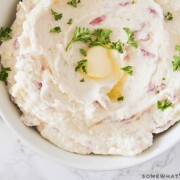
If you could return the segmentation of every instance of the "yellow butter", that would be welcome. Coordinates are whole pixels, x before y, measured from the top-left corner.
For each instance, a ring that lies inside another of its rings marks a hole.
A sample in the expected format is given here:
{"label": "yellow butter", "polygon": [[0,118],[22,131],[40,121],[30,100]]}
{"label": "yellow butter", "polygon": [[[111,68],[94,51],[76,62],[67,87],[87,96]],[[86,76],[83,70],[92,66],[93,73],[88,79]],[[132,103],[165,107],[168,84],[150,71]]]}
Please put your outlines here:
{"label": "yellow butter", "polygon": [[110,55],[109,57],[108,49],[103,48],[103,47],[98,46],[96,47],[90,48],[88,52],[87,53],[87,75],[92,78],[106,78],[111,76],[113,72],[113,65]]}

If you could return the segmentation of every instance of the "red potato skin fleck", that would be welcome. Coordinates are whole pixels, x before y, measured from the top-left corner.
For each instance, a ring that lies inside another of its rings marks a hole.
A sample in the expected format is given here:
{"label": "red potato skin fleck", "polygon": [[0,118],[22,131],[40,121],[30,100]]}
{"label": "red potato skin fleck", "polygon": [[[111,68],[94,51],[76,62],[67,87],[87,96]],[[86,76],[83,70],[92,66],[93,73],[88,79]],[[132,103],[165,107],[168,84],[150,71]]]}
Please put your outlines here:
{"label": "red potato skin fleck", "polygon": [[154,54],[143,49],[141,49],[141,51],[143,55],[144,56],[152,58],[155,58],[156,57],[155,54]]}
{"label": "red potato skin fleck", "polygon": [[157,91],[161,91],[165,89],[166,87],[166,85],[164,84],[157,85],[151,84],[148,86],[147,93],[149,93]]}
{"label": "red potato skin fleck", "polygon": [[166,85],[165,84],[161,84],[159,87],[160,92],[161,91],[165,89],[166,87]]}
{"label": "red potato skin fleck", "polygon": [[42,64],[41,71],[44,71],[45,69],[45,68]]}
{"label": "red potato skin fleck", "polygon": [[37,88],[40,89],[42,88],[42,83],[40,82],[37,84]]}
{"label": "red potato skin fleck", "polygon": [[18,49],[19,47],[19,43],[17,38],[16,38],[13,43],[13,45],[14,49]]}
{"label": "red potato skin fleck", "polygon": [[134,30],[134,33],[137,34],[142,31],[141,29],[139,30]]}
{"label": "red potato skin fleck", "polygon": [[171,121],[170,119],[167,123],[156,128],[157,129],[163,129],[167,127],[171,122]]}
{"label": "red potato skin fleck", "polygon": [[157,91],[157,86],[153,85],[155,84],[150,84],[148,87],[147,93],[154,92],[156,89]]}
{"label": "red potato skin fleck", "polygon": [[87,140],[87,143],[88,145],[92,145],[93,143],[93,142],[89,140],[88,142]]}
{"label": "red potato skin fleck", "polygon": [[98,17],[92,20],[89,24],[93,26],[98,25],[103,22],[106,18],[106,16],[104,15],[99,17]]}
{"label": "red potato skin fleck", "polygon": [[19,56],[23,59],[25,59],[30,55],[28,54],[22,54]]}
{"label": "red potato skin fleck", "polygon": [[35,81],[35,83],[34,81],[35,85],[39,91],[41,89],[43,85],[42,82],[39,82]]}
{"label": "red potato skin fleck", "polygon": [[119,6],[126,7],[126,6],[132,4],[129,2],[125,2],[123,3],[119,3]]}
{"label": "red potato skin fleck", "polygon": [[156,10],[150,7],[149,9],[149,13],[155,15],[153,16],[158,16],[158,14]]}

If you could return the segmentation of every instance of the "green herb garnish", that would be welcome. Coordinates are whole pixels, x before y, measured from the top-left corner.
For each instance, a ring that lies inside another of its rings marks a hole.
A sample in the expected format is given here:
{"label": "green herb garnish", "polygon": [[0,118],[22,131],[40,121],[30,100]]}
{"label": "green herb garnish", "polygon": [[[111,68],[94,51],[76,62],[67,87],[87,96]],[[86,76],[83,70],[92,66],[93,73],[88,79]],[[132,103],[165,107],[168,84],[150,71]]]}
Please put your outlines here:
{"label": "green herb garnish", "polygon": [[135,4],[136,2],[136,0],[132,0],[132,4]]}
{"label": "green herb garnish", "polygon": [[180,51],[180,45],[176,45],[175,49],[178,51]]}
{"label": "green herb garnish", "polygon": [[84,28],[83,26],[83,28],[79,27],[76,27],[72,40],[69,42],[66,48],[66,52],[67,51],[71,44],[72,44],[78,41],[86,43],[91,40],[91,36],[88,28]]}
{"label": "green herb garnish", "polygon": [[9,28],[1,28],[0,31],[0,41],[5,41],[11,39],[11,35],[9,34],[13,31]]}
{"label": "green herb garnish", "polygon": [[85,82],[85,78],[83,78],[79,81],[81,82]]}
{"label": "green herb garnish", "polygon": [[72,17],[71,19],[68,20],[67,24],[71,25],[73,21]]}
{"label": "green herb garnish", "polygon": [[113,32],[109,29],[96,29],[92,34],[95,38],[95,40],[90,43],[89,46],[90,48],[95,46],[99,46],[106,47],[104,46],[108,44],[111,43],[110,36],[110,34]]}
{"label": "green herb garnish", "polygon": [[61,32],[61,28],[58,26],[59,27],[55,27],[49,31],[52,33],[60,33]]}
{"label": "green herb garnish", "polygon": [[133,47],[136,48],[138,47],[138,44],[135,40],[135,35],[134,34],[129,28],[125,27],[123,29],[126,33],[128,37],[127,44],[128,44]]}
{"label": "green herb garnish", "polygon": [[171,12],[167,12],[167,14],[165,16],[166,20],[173,20],[173,14]]}
{"label": "green herb garnish", "polygon": [[62,13],[58,13],[54,11],[51,9],[51,14],[55,17],[53,18],[57,21],[63,18],[61,17],[63,16]]}
{"label": "green herb garnish", "polygon": [[80,70],[82,70],[86,75],[87,73],[87,60],[85,59],[86,60],[82,60],[78,62],[76,67],[75,70],[76,72]]}
{"label": "green herb garnish", "polygon": [[172,63],[173,67],[173,71],[175,71],[180,70],[180,45],[176,45],[175,48],[175,50],[179,51],[179,53],[178,51],[179,55],[175,55],[174,54]]}
{"label": "green herb garnish", "polygon": [[165,100],[159,101],[157,103],[157,108],[161,110],[161,111],[165,111],[167,108],[172,107],[172,102],[171,102],[167,99],[163,99]]}
{"label": "green herb garnish", "polygon": [[84,56],[86,57],[87,55],[87,53],[85,49],[80,49],[80,53]]}
{"label": "green herb garnish", "polygon": [[173,70],[175,71],[180,70],[180,56],[173,56],[173,60],[174,59],[172,62],[173,66]]}
{"label": "green herb garnish", "polygon": [[79,0],[72,0],[67,3],[67,4],[72,6],[76,8],[77,6],[81,1]]}
{"label": "green herb garnish", "polygon": [[0,71],[0,81],[6,81],[8,77],[8,72],[12,70],[10,68],[6,68],[2,67]]}
{"label": "green herb garnish", "polygon": [[123,68],[121,68],[121,69],[126,72],[130,75],[132,76],[133,72],[132,66],[127,66]]}
{"label": "green herb garnish", "polygon": [[119,101],[123,101],[124,100],[124,96],[120,96],[120,98],[119,96],[117,100]]}
{"label": "green herb garnish", "polygon": [[157,90],[156,89],[155,94],[159,94],[160,92],[161,91]]}
{"label": "green herb garnish", "polygon": [[123,45],[120,40],[116,42],[113,42],[113,44],[112,42],[111,49],[115,49],[116,50],[120,53],[123,53]]}

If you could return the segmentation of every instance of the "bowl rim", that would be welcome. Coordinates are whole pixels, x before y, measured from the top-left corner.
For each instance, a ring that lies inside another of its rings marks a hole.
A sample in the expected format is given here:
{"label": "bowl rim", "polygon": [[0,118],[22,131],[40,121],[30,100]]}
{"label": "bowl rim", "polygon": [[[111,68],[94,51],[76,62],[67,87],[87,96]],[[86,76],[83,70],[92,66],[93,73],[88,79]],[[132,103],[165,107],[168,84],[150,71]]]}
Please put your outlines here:
{"label": "bowl rim", "polygon": [[[36,131],[31,128],[26,127],[24,123],[20,120],[20,116],[15,105],[11,102],[9,93],[5,84],[6,83],[0,82],[0,93],[1,91],[0,97],[1,101],[0,102],[0,114],[8,126],[22,141],[33,149],[39,154],[44,156],[60,164],[74,168],[86,170],[95,170],[93,171],[100,170],[102,171],[107,170],[113,170],[129,168],[143,163],[153,159],[166,151],[171,148],[180,141],[180,136],[175,135],[180,131],[180,123],[178,123],[173,127],[164,133],[158,136],[155,140],[154,145],[140,155],[134,157],[112,156],[90,155],[80,155],[68,152],[65,151],[57,147],[46,140]],[[166,138],[172,140],[167,142]]]}

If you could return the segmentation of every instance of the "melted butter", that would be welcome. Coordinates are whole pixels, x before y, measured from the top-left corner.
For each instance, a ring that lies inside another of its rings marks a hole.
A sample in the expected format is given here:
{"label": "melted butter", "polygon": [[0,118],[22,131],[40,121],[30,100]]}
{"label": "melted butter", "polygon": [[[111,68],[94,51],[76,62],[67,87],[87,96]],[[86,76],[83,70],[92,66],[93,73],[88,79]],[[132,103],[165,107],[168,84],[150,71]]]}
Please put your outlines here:
{"label": "melted butter", "polygon": [[125,81],[127,77],[127,75],[123,75],[118,82],[108,94],[107,94],[110,99],[112,100],[116,100],[120,97],[123,96],[122,92],[122,88]]}
{"label": "melted butter", "polygon": [[116,61],[114,59],[112,56],[112,51],[113,50],[109,51],[109,56],[110,56],[113,63],[114,69],[113,75],[117,80],[118,78],[118,82],[117,83],[108,94],[107,94],[110,99],[112,100],[116,100],[120,97],[123,96],[122,92],[122,88],[125,81],[128,75],[123,70],[122,72],[120,64]]}
{"label": "melted butter", "polygon": [[113,72],[113,64],[111,58],[109,56],[108,49],[98,46],[96,47],[90,48],[87,53],[87,76],[94,79],[102,79],[107,78],[111,76]]}
{"label": "melted butter", "polygon": [[110,99],[113,100],[117,100],[120,96],[124,96],[122,94],[122,88],[125,81],[128,75],[123,70],[122,72],[121,67],[119,63],[114,59],[113,54],[113,50],[108,49],[98,46],[90,49],[89,50],[87,53],[87,74],[84,74],[81,69],[80,73],[84,76],[84,77],[96,80],[101,80],[106,78],[113,77],[118,80],[118,81],[109,93],[107,94]]}

